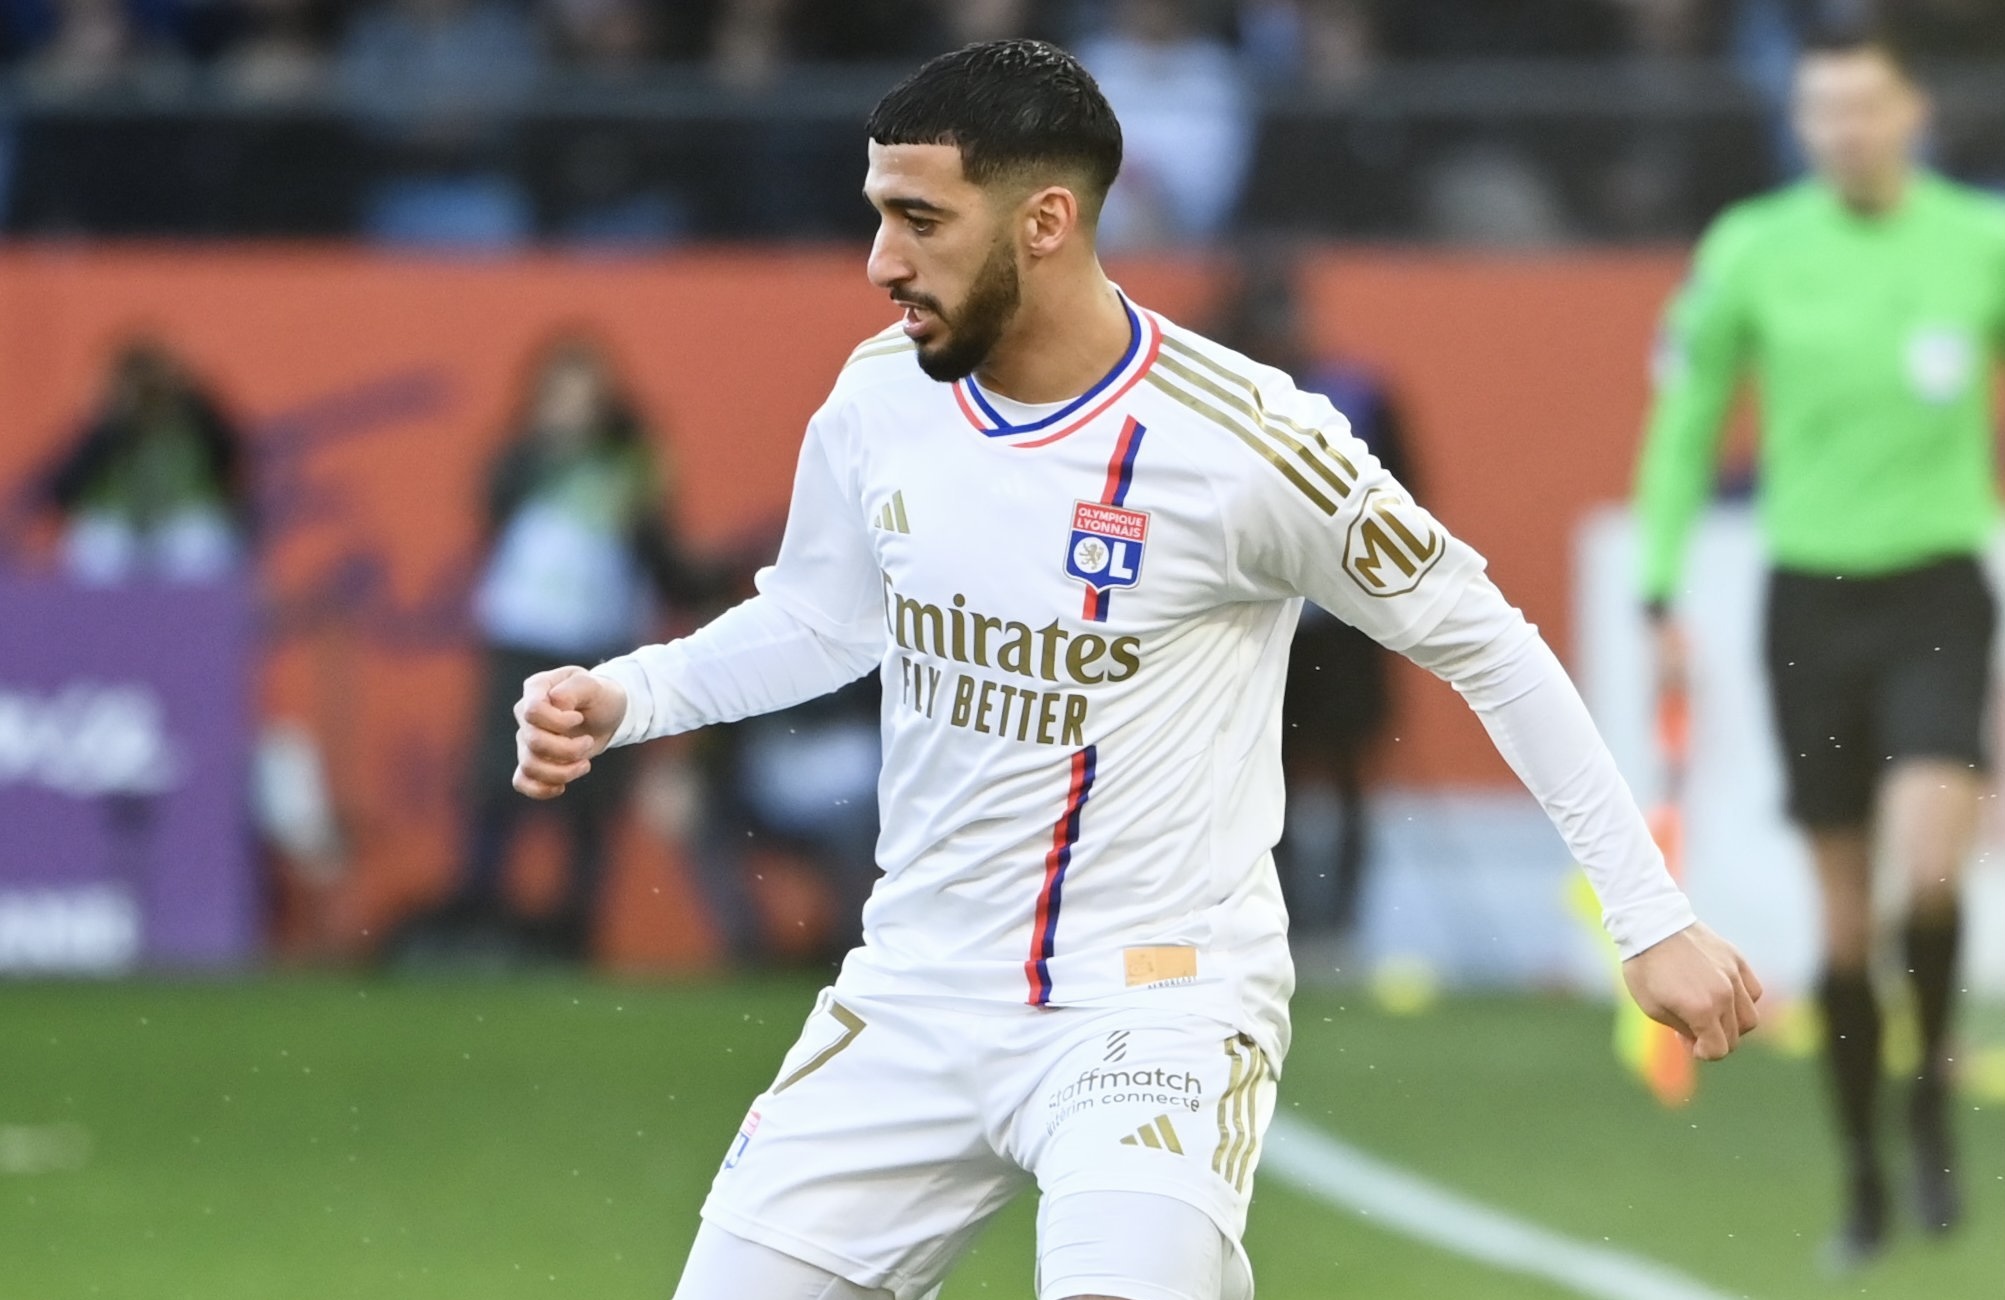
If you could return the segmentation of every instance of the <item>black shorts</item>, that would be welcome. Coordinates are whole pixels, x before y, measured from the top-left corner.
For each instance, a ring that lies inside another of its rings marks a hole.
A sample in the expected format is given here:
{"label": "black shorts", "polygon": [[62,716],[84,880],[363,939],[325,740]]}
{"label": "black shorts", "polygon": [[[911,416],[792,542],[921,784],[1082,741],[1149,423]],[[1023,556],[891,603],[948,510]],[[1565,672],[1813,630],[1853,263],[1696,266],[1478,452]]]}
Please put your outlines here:
{"label": "black shorts", "polygon": [[1778,570],[1770,576],[1765,627],[1765,655],[1776,727],[1783,746],[1789,817],[1811,828],[1860,826],[1871,820],[1878,781],[1892,761],[1921,758],[1947,760],[1981,770],[1988,765],[1987,734],[1995,601],[1975,558],[1960,556],[1887,576],[1842,578]]}

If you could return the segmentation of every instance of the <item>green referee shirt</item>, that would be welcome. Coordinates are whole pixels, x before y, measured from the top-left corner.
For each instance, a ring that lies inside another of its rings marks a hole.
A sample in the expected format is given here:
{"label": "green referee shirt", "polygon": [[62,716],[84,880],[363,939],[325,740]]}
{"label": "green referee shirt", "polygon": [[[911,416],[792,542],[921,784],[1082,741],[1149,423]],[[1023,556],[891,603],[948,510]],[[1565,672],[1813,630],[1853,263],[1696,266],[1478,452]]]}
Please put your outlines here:
{"label": "green referee shirt", "polygon": [[2005,350],[2005,203],[1925,172],[1914,177],[1896,210],[1875,218],[1856,214],[1822,183],[1807,182],[1731,207],[1700,244],[1689,280],[1667,311],[1656,368],[1657,392],[1639,468],[1637,498],[1643,538],[1645,597],[1667,599],[1677,585],[1687,536],[1711,492],[1719,437],[1742,375],[1751,372],[1758,385],[1761,417],[1759,515],[1774,562],[1786,569],[1849,576],[1882,574],[1984,547],[1996,512],[1992,440],[1993,366]]}

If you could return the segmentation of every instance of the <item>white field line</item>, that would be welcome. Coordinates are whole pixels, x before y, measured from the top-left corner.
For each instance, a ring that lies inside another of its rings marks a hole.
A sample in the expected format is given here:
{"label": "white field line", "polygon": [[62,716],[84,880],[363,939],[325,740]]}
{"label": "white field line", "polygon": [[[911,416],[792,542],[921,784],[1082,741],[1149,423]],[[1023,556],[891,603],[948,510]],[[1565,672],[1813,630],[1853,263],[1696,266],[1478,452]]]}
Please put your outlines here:
{"label": "white field line", "polygon": [[1733,1300],[1727,1295],[1655,1261],[1607,1246],[1576,1240],[1508,1215],[1348,1145],[1304,1121],[1283,1113],[1274,1117],[1258,1167],[1262,1176],[1274,1178],[1337,1208],[1354,1211],[1377,1226],[1503,1270],[1545,1280],[1592,1300]]}

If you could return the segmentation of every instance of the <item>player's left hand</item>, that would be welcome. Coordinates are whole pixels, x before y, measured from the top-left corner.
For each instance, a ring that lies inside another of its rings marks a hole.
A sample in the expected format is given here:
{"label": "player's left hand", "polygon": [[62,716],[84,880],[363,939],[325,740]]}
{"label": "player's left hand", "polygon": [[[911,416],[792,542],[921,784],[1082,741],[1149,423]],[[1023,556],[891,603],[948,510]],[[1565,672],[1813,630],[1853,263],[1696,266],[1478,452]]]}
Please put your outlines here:
{"label": "player's left hand", "polygon": [[1758,1028],[1762,985],[1738,950],[1702,924],[1691,925],[1623,963],[1624,980],[1633,998],[1647,1015],[1677,1031],[1700,1060],[1721,1060],[1738,1046],[1741,1036]]}

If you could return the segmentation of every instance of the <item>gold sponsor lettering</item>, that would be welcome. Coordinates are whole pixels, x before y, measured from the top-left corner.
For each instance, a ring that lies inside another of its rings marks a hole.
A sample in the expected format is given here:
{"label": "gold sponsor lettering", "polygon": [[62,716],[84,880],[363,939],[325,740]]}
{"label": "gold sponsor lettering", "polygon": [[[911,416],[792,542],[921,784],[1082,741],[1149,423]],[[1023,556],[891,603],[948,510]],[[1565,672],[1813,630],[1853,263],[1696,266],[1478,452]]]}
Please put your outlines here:
{"label": "gold sponsor lettering", "polygon": [[1116,638],[1110,648],[1110,656],[1123,670],[1117,674],[1110,672],[1105,679],[1109,682],[1114,683],[1125,681],[1134,676],[1140,669],[1140,638],[1130,635]]}
{"label": "gold sponsor lettering", "polygon": [[1058,681],[1057,664],[1058,650],[1071,635],[1061,627],[1058,620],[1054,619],[1050,624],[1039,630],[1038,635],[1041,643],[1040,674],[1045,681]]}
{"label": "gold sponsor lettering", "polygon": [[1057,743],[1057,738],[1053,734],[1053,729],[1058,720],[1056,712],[1061,697],[1055,693],[1044,693],[1040,695],[1038,732],[1037,739],[1039,744],[1049,745]]}
{"label": "gold sponsor lettering", "polygon": [[[894,594],[896,612],[894,633],[898,644],[903,648],[950,658],[945,640],[944,613],[939,607]],[[925,634],[930,626],[931,639],[930,645]]]}
{"label": "gold sponsor lettering", "polygon": [[1007,638],[998,654],[997,666],[1005,671],[1024,676],[1032,676],[1031,661],[1033,631],[1024,623],[1012,621],[1004,625]]}
{"label": "gold sponsor lettering", "polygon": [[976,613],[974,617],[973,650],[973,660],[975,664],[985,667],[989,666],[987,655],[988,634],[991,629],[1000,632],[1004,627],[1004,621]]}
{"label": "gold sponsor lettering", "polygon": [[1093,684],[1104,680],[1104,674],[1088,671],[1107,649],[1106,639],[1091,633],[1084,633],[1076,636],[1068,647],[1066,655],[1066,666],[1071,679],[1082,684]]}
{"label": "gold sponsor lettering", "polygon": [[1087,697],[1079,694],[1066,694],[1064,698],[1064,716],[1059,744],[1068,747],[1080,747],[1085,744],[1083,732],[1087,714]]}
{"label": "gold sponsor lettering", "polygon": [[[1062,687],[1123,683],[1142,669],[1142,640],[1133,634],[1110,638],[1100,632],[1070,631],[1057,619],[1036,630],[1025,622],[996,619],[971,608],[965,595],[956,593],[944,607],[898,593],[883,574],[884,623],[895,644],[911,654],[900,656],[900,700],[914,711],[933,718],[943,692],[943,670],[920,657],[926,656],[989,668],[1029,681],[1029,685],[962,673],[953,677],[948,724],[1026,743],[1084,747],[1091,697]],[[1048,681],[1060,689],[1035,689]]]}

